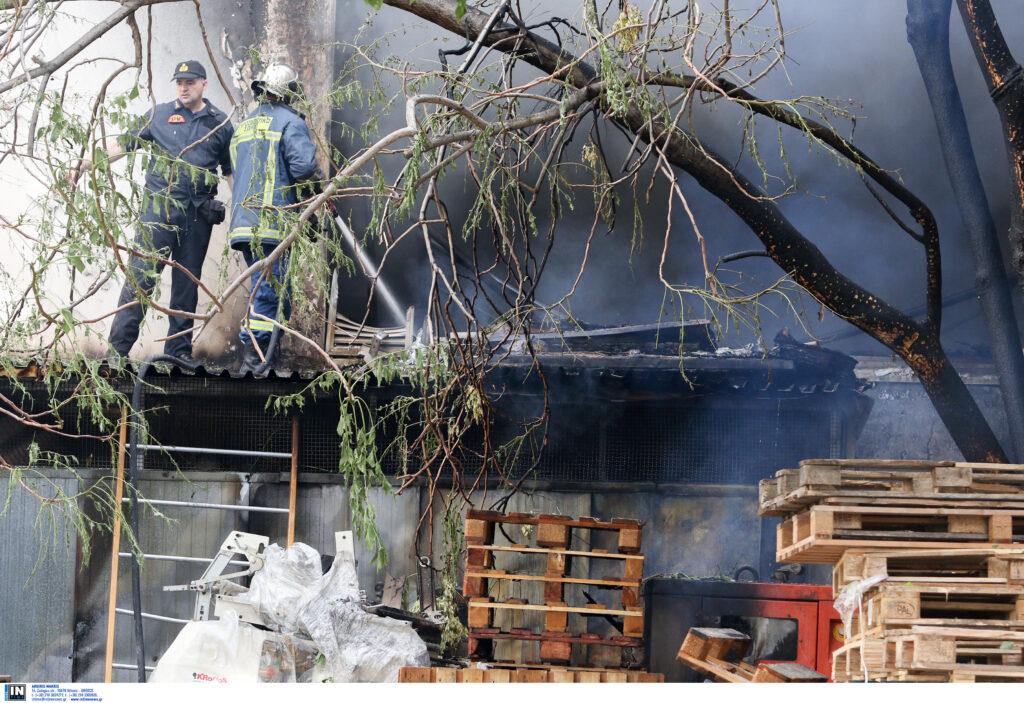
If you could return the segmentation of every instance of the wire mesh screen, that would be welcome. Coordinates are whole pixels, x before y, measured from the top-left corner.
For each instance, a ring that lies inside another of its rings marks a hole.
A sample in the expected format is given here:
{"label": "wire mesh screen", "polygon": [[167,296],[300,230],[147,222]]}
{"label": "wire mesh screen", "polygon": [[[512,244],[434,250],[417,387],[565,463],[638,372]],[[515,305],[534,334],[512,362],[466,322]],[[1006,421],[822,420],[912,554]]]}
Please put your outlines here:
{"label": "wire mesh screen", "polygon": [[[196,377],[192,378],[157,378],[144,393],[145,418],[153,443],[161,445],[263,452],[292,453],[291,419],[288,414],[265,409],[268,395],[287,395],[303,388],[281,382],[249,385],[228,379]],[[254,472],[290,470],[289,459],[150,451],[140,456],[140,468],[148,470],[208,470]]]}
{"label": "wire mesh screen", "polygon": [[[569,482],[592,481],[751,484],[780,468],[792,467],[803,458],[841,456],[844,424],[839,406],[805,397],[785,400],[750,397],[741,402],[724,395],[686,401],[557,403],[552,405],[546,449],[539,455],[540,434],[522,445],[517,455],[505,457],[506,475],[514,479],[536,464],[536,479]],[[153,441],[161,445],[288,453],[292,451],[292,415],[267,408],[268,397],[289,395],[304,388],[304,383],[268,380],[254,383],[222,378],[159,377],[144,394],[147,424]],[[300,470],[335,472],[339,461],[338,408],[336,397],[307,400],[300,411],[298,454]],[[140,467],[150,470],[277,472],[289,470],[289,459],[150,451],[141,456]],[[82,466],[110,466],[114,459],[110,444],[36,433],[33,439],[45,450],[74,455]],[[513,418],[506,417],[490,428],[493,446],[505,445],[521,431]],[[415,459],[394,450],[384,455],[384,470],[392,476],[414,468]],[[475,471],[481,460],[471,452],[464,455],[466,471]],[[80,434],[95,431],[85,416],[73,424]],[[392,444],[394,428],[378,437],[380,449]],[[470,448],[482,449],[481,432],[466,438]]]}
{"label": "wire mesh screen", "polygon": [[[841,456],[844,422],[838,409],[830,410],[814,404],[765,399],[738,405],[630,403],[554,404],[551,409],[546,448],[540,453],[541,432],[521,444],[515,456],[507,456],[504,464],[506,477],[514,481],[535,464],[537,479],[571,483],[592,481],[724,484],[753,484],[780,468],[795,467],[802,458]],[[506,419],[489,428],[493,446],[508,446],[522,429]],[[473,472],[481,466],[478,458],[463,453],[464,469]],[[386,467],[393,472],[398,471],[401,458],[393,454],[387,457]],[[467,437],[469,445],[483,446],[479,435]]]}
{"label": "wire mesh screen", "polygon": [[[739,407],[692,406],[639,403],[612,407],[612,412],[602,413],[600,407],[552,407],[552,429],[548,447],[538,465],[538,478],[562,481],[666,482],[670,483],[751,484],[783,467],[794,467],[803,458],[838,456],[842,441],[842,419],[839,413],[806,408],[768,400]],[[554,419],[560,415],[572,421]]]}

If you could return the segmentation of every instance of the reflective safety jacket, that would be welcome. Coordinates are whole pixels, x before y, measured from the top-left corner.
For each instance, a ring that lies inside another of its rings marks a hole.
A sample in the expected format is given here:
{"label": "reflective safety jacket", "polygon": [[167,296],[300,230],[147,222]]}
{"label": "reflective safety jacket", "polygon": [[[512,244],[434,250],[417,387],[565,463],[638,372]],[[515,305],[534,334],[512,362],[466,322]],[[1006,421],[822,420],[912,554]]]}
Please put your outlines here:
{"label": "reflective safety jacket", "polygon": [[242,248],[258,242],[275,245],[287,234],[289,226],[298,216],[298,211],[281,208],[299,202],[296,185],[300,181],[320,178],[315,146],[302,116],[290,106],[277,102],[263,102],[236,128],[230,144],[231,163],[234,173],[229,239],[232,248]]}

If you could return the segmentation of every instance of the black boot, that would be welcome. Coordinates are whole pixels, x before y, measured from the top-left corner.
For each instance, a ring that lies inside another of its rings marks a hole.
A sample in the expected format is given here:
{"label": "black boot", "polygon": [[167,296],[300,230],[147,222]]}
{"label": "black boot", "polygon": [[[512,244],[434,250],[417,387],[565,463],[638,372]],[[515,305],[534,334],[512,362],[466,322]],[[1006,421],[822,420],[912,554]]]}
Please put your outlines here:
{"label": "black boot", "polygon": [[263,343],[257,342],[263,355],[262,360],[254,345],[247,341],[242,344],[243,350],[243,356],[239,371],[241,375],[251,372],[255,376],[265,376],[269,369],[269,360]]}

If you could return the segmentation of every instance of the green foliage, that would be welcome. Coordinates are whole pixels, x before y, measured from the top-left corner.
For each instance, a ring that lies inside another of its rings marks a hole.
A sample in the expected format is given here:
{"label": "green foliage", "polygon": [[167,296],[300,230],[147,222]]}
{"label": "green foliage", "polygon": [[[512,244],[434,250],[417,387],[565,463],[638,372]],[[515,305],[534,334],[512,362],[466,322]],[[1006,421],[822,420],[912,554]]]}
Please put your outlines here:
{"label": "green foliage", "polygon": [[463,532],[463,502],[458,495],[448,495],[442,526],[442,533],[444,565],[442,571],[442,592],[437,601],[438,610],[445,616],[442,632],[441,651],[454,653],[458,646],[468,635],[468,631],[458,618],[458,607],[461,597],[461,586],[459,580],[460,569],[466,549]]}

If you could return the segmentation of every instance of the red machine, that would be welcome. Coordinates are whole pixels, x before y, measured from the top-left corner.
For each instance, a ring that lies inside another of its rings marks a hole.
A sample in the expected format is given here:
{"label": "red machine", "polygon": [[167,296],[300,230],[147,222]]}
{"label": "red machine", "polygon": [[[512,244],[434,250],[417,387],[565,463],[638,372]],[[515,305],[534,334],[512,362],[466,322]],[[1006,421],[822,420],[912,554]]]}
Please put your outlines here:
{"label": "red machine", "polygon": [[828,586],[742,582],[714,580],[651,579],[645,586],[646,609],[645,638],[647,645],[646,663],[649,671],[666,674],[666,681],[699,681],[700,675],[676,661],[674,657],[690,627],[727,627],[750,635],[753,644],[745,661],[794,661],[831,676],[831,653],[843,644],[844,636],[841,618],[833,607],[832,589]]}

